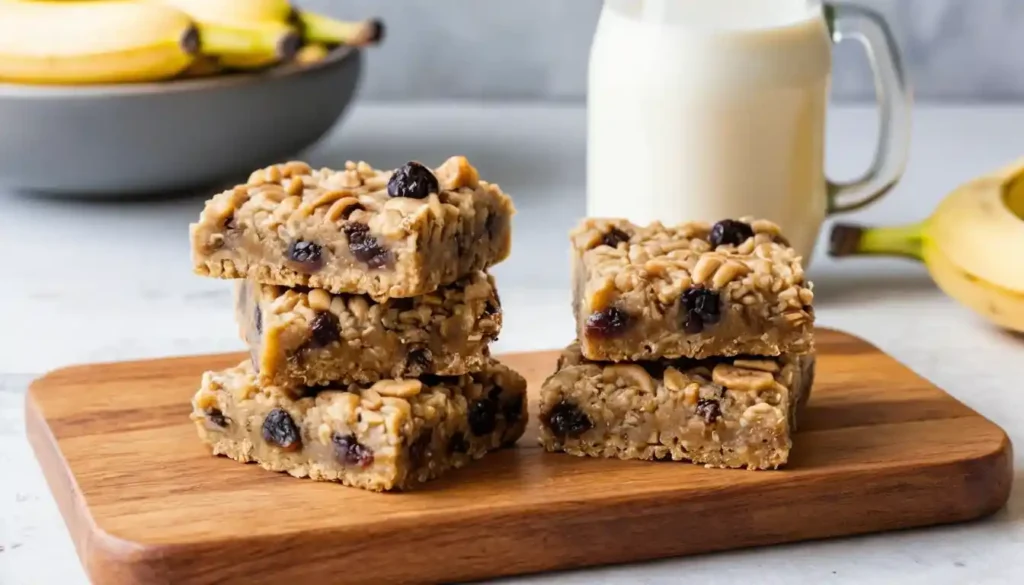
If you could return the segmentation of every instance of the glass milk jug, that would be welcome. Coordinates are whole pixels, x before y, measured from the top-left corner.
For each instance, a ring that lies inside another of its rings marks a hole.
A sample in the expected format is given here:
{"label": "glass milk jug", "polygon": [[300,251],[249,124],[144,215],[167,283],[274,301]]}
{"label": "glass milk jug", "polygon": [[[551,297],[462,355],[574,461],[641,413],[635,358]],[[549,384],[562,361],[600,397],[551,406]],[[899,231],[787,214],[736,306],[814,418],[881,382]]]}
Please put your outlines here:
{"label": "glass milk jug", "polygon": [[[692,220],[714,221],[751,215],[778,223],[807,262],[822,223],[828,213],[857,209],[881,197],[896,183],[904,168],[908,142],[910,101],[896,47],[882,18],[870,10],[854,6],[822,4],[819,0],[605,0],[591,49],[588,76],[587,215],[601,217],[624,217],[641,224],[657,220],[669,224]],[[839,184],[826,180],[824,165],[824,135],[832,62],[832,43],[848,38],[862,41],[871,59],[881,111],[880,140],[872,166],[856,181]]]}

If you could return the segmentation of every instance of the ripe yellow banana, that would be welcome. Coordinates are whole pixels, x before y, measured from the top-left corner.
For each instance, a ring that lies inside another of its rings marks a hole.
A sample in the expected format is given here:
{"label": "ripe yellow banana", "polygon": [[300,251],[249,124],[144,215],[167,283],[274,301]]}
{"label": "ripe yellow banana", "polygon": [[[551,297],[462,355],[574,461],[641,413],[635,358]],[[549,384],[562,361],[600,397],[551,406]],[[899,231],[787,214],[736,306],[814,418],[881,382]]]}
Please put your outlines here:
{"label": "ripe yellow banana", "polygon": [[[200,23],[207,23],[227,27],[261,27],[267,30],[276,30],[282,33],[299,31],[303,41],[316,44],[362,46],[379,42],[383,35],[384,28],[382,23],[376,19],[357,22],[339,20],[311,12],[297,10],[289,0],[153,0],[173,6],[185,12]],[[239,54],[219,55],[219,62],[226,67],[242,69],[251,69],[263,67],[291,58],[299,47],[297,42],[288,50],[261,54],[249,51]]]}
{"label": "ripe yellow banana", "polygon": [[191,20],[182,12],[165,7],[118,0],[108,0],[80,4],[60,2],[0,2],[0,80],[25,83],[64,84],[112,83],[166,79],[184,70],[192,61],[199,48],[199,35]]}
{"label": "ripe yellow banana", "polygon": [[112,0],[70,1],[39,0],[0,0],[0,80],[25,83],[50,84],[95,84],[155,81],[171,78],[189,69],[201,53],[209,55],[266,54],[281,50],[282,44],[294,53],[299,43],[298,37],[292,30],[284,40],[279,31],[270,31],[256,27],[230,27],[214,23],[197,25],[185,12],[158,1]]}
{"label": "ripe yellow banana", "polygon": [[945,293],[997,325],[1024,333],[1024,229],[1024,158],[1000,169],[962,185],[945,198],[929,218],[918,224],[898,227],[871,227],[837,224],[831,232],[830,254],[837,257],[864,254],[899,255],[924,262],[934,281]]}
{"label": "ripe yellow banana", "polygon": [[223,51],[216,53],[220,65],[228,68],[251,69],[264,67],[291,59],[301,46],[301,38],[296,29],[288,20],[293,11],[286,0],[148,0],[175,8],[187,14],[202,26],[214,27],[220,31],[247,31],[259,33],[264,42],[232,51]]}

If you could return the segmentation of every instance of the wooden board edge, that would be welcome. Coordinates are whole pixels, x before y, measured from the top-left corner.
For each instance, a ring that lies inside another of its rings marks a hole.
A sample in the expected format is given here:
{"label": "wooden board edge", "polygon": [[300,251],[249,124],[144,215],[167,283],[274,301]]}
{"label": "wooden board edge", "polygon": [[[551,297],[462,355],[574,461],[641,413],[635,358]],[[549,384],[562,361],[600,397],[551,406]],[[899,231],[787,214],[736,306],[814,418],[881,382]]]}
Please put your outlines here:
{"label": "wooden board edge", "polygon": [[1005,430],[990,420],[979,414],[977,416],[989,424],[999,438],[996,447],[975,457],[962,459],[961,463],[977,504],[974,510],[963,519],[965,521],[979,519],[995,513],[1005,506],[1011,494],[1014,477],[1013,445]]}
{"label": "wooden board edge", "polygon": [[83,536],[88,533],[88,529],[82,525],[82,510],[85,504],[76,497],[80,492],[50,428],[36,401],[33,390],[34,381],[26,393],[24,412],[27,438],[68,530],[80,560],[85,561],[81,545]]}
{"label": "wooden board edge", "polygon": [[153,583],[153,561],[146,552],[149,547],[123,540],[108,534],[96,524],[50,428],[35,398],[36,384],[32,383],[27,391],[24,408],[27,439],[35,455],[69,533],[79,560],[90,580],[96,583]]}
{"label": "wooden board edge", "polygon": [[[452,520],[457,524],[426,526],[418,522],[384,522],[370,528],[340,529],[325,537],[325,549],[334,553],[307,560],[325,574],[345,574],[348,583],[411,582],[436,583],[482,579],[637,562],[738,549],[924,527],[975,520],[996,512],[1007,503],[1013,478],[1012,445],[1003,430],[991,424],[1002,440],[991,450],[913,470],[894,468],[876,474],[870,493],[835,493],[843,478],[813,483],[810,509],[803,512],[815,528],[798,538],[776,528],[791,521],[784,484],[746,496],[752,506],[762,506],[749,518],[749,526],[727,527],[728,538],[708,538],[699,528],[714,525],[717,514],[737,505],[735,495],[722,499],[718,493],[693,497],[669,494],[643,498],[623,497],[590,509],[575,503],[563,503],[554,511],[547,505],[496,515],[486,510]],[[67,504],[74,496],[65,492],[61,508],[90,578],[97,584],[176,584],[203,579],[194,573],[195,567],[224,567],[223,559],[277,551],[287,544],[271,537],[243,538],[218,543],[149,545],[125,541],[95,526],[86,508]],[[251,568],[218,576],[218,583],[249,582]],[[485,539],[461,540],[457,525],[473,524],[475,533],[491,535]],[[836,499],[856,498],[866,509],[887,511],[865,516],[859,506],[832,506]],[[277,579],[306,579],[308,567],[296,567],[293,575],[279,565]],[[415,543],[416,553],[404,555],[402,564],[394,562],[402,544]],[[350,543],[359,554],[358,563],[340,550]],[[437,559],[451,557],[454,547],[458,561],[438,564]],[[949,477],[963,477],[964,481],[950,490]]]}

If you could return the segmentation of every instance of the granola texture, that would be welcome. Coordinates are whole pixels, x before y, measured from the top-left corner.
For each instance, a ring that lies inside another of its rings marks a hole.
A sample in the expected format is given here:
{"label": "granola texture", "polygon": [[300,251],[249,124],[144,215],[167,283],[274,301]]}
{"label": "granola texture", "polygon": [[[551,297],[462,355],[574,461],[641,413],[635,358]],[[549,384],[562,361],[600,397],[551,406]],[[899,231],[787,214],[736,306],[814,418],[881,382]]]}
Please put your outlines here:
{"label": "granola texture", "polygon": [[791,432],[795,430],[798,407],[806,402],[814,379],[814,354],[786,355],[771,357],[728,357],[699,360],[687,359],[654,361],[641,364],[598,363],[585,360],[576,341],[562,353],[555,373],[542,385],[539,408],[540,444],[549,451],[559,451],[581,456],[627,459],[688,461],[718,468],[775,469],[787,463],[791,447]]}
{"label": "granola texture", "polygon": [[633,361],[667,358],[806,353],[813,350],[813,292],[804,275],[801,260],[772,222],[747,218],[716,223],[691,222],[669,227],[657,222],[641,227],[622,219],[584,219],[571,233],[575,317],[583,354],[592,360]]}
{"label": "granola texture", "polygon": [[242,338],[249,344],[260,384],[294,388],[325,385],[334,382],[374,382],[381,379],[417,377],[424,374],[459,375],[482,369],[489,361],[488,344],[499,336],[502,320],[500,301],[492,278],[484,272],[476,272],[452,284],[418,297],[391,299],[378,303],[366,295],[341,294],[333,295],[321,289],[292,289],[271,285],[261,285],[248,280],[237,280],[235,310]]}
{"label": "granola texture", "polygon": [[242,462],[255,462],[263,468],[313,480],[332,481],[373,491],[408,490],[501,447],[511,445],[522,435],[527,421],[525,379],[492,359],[481,372],[461,376],[379,381],[372,385],[341,386],[296,399],[274,387],[260,387],[249,361],[227,370],[204,373],[200,390],[194,395],[192,417],[202,441],[216,454]]}
{"label": "granola texture", "polygon": [[367,294],[376,299],[419,296],[504,260],[510,253],[511,219],[515,211],[510,198],[496,185],[480,180],[477,170],[463,157],[456,156],[432,171],[413,162],[397,170],[375,170],[364,162],[347,162],[344,170],[312,169],[303,162],[291,162],[254,171],[247,183],[221,193],[208,200],[198,222],[190,226],[194,271],[201,275],[226,279],[247,278],[266,284],[320,288],[333,293]]}

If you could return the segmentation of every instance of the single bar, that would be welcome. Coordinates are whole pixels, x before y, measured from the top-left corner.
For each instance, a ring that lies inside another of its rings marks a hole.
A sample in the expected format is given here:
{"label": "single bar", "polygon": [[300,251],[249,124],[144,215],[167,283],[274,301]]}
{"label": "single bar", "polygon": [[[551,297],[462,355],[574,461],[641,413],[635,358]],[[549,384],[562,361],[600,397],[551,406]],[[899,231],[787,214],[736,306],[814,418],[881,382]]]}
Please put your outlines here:
{"label": "single bar", "polygon": [[208,200],[198,222],[190,226],[194,270],[201,275],[222,278],[249,278],[264,284],[321,288],[333,293],[367,294],[377,300],[422,295],[504,260],[510,253],[511,219],[515,211],[510,198],[496,185],[480,180],[477,172],[464,157],[453,157],[433,171],[413,162],[393,171],[375,170],[365,163],[348,162],[343,171],[314,170],[298,161],[254,171],[247,183],[221,193]]}
{"label": "single bar", "polygon": [[242,462],[255,462],[264,469],[376,491],[405,490],[442,475],[447,470],[460,467],[500,447],[511,445],[522,435],[527,421],[526,381],[518,374],[492,359],[481,372],[455,377],[426,376],[420,379],[384,380],[371,385],[349,385],[321,391],[312,396],[293,398],[276,387],[260,387],[249,361],[227,370],[205,373],[198,393],[194,396],[192,416],[201,439],[214,453]]}
{"label": "single bar", "polygon": [[540,443],[549,451],[561,451],[575,455],[627,459],[688,461],[718,468],[776,469],[787,462],[791,447],[791,432],[796,429],[797,408],[807,400],[813,382],[815,358],[813,354],[754,357],[666,360],[636,364],[594,363],[583,358],[578,342],[574,342],[561,355],[556,372],[542,384],[540,400]]}
{"label": "single bar", "polygon": [[699,358],[720,355],[774,355],[810,352],[813,348],[813,295],[810,283],[806,282],[800,258],[770,221],[745,218],[739,221],[725,220],[712,225],[696,222],[667,227],[659,223],[641,227],[620,219],[585,219],[572,231],[574,308],[583,355],[591,360],[630,361],[685,357]]}
{"label": "single bar", "polygon": [[489,360],[488,344],[499,336],[502,319],[500,301],[491,276],[483,272],[476,272],[454,283],[422,296],[387,300],[377,303],[367,296],[347,294],[332,295],[321,289],[294,289],[239,280],[236,286],[236,315],[243,339],[249,344],[260,384],[288,387],[319,386],[334,382],[356,382],[371,383],[381,379],[417,377],[424,374],[459,375],[482,368]]}

